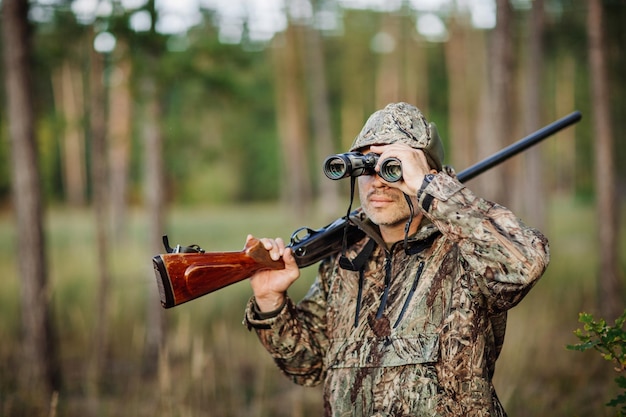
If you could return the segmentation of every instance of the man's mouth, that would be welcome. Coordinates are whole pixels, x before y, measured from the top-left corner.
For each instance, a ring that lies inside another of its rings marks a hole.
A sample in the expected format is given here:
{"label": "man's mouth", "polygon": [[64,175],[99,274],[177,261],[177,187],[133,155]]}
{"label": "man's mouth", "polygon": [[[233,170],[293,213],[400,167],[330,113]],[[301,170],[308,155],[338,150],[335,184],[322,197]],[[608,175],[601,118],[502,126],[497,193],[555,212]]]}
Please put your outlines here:
{"label": "man's mouth", "polygon": [[394,202],[396,200],[392,198],[392,197],[384,195],[376,194],[374,194],[369,196],[369,200],[372,205],[375,206],[381,206],[389,204]]}

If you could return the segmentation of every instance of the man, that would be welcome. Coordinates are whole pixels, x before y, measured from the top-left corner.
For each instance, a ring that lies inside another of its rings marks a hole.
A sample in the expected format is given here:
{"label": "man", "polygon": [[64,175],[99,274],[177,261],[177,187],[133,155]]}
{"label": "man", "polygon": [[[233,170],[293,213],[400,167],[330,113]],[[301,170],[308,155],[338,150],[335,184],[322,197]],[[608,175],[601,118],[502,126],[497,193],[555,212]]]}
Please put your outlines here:
{"label": "man", "polygon": [[397,103],[373,113],[349,150],[380,155],[379,162],[394,156],[401,161],[402,180],[388,183],[377,174],[362,175],[357,178],[362,211],[352,219],[367,235],[344,251],[321,262],[318,276],[305,298],[296,305],[287,295],[287,290],[300,274],[293,255],[280,238],[261,240],[274,259],[282,258],[286,265],[284,270],[259,272],[250,279],[254,295],[247,306],[244,323],[253,328],[281,370],[296,383],[309,386],[324,383],[325,416],[506,416],[492,384],[495,364],[503,343],[507,311],[523,298],[543,273],[549,261],[547,240],[541,233],[524,225],[506,208],[482,199],[456,180],[451,169],[442,166],[443,150],[434,125],[429,124],[418,109],[405,103]]}

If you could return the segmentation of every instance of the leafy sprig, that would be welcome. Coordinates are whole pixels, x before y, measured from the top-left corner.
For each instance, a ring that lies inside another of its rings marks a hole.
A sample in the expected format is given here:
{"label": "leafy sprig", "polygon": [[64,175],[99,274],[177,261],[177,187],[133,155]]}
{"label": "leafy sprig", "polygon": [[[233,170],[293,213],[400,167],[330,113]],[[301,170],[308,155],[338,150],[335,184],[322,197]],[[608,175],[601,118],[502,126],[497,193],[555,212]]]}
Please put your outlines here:
{"label": "leafy sprig", "polygon": [[[583,324],[583,329],[578,329],[574,331],[575,336],[580,340],[580,343],[572,345],[567,345],[567,350],[584,351],[591,349],[598,351],[605,360],[614,362],[616,372],[620,373],[626,371],[626,332],[623,325],[626,321],[626,310],[617,318],[612,326],[608,325],[604,319],[600,319],[596,320],[591,314],[585,313],[579,313],[579,322]],[[620,374],[615,380],[616,384],[622,391],[618,396],[610,400],[606,405],[617,408],[619,417],[626,416],[626,376]]]}

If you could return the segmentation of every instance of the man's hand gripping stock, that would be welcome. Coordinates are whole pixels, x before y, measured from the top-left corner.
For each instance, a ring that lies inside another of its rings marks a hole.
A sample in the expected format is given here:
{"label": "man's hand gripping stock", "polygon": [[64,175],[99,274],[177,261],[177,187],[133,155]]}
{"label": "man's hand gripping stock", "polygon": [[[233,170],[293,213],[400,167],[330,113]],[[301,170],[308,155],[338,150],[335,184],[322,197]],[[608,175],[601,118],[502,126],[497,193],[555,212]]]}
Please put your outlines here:
{"label": "man's hand gripping stock", "polygon": [[[285,269],[275,270],[266,270],[260,271],[251,276],[250,281],[255,298],[256,303],[261,312],[267,312],[277,310],[284,303],[286,291],[300,276],[300,270],[295,259],[291,248],[286,247],[284,241],[280,237],[275,239],[263,238],[259,239],[263,246],[269,252],[271,259],[276,260],[283,259],[285,265]],[[248,242],[254,237],[248,234],[246,242]]]}

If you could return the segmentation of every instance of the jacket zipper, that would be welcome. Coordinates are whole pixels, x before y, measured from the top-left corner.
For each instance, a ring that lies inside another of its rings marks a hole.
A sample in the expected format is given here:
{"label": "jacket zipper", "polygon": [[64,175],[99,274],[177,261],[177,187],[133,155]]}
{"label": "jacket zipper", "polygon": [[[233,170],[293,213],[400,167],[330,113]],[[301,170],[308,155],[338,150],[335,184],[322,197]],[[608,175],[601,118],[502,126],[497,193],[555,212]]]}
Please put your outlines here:
{"label": "jacket zipper", "polygon": [[[381,304],[380,304],[376,315],[376,319],[380,319],[382,317],[387,302],[391,284],[392,260],[395,243],[386,253],[384,267],[385,273],[383,294],[381,298]],[[405,313],[416,290],[420,278],[424,268],[424,262],[422,259],[419,264],[410,290],[404,303],[400,313],[393,327],[396,328],[400,323]]]}
{"label": "jacket zipper", "polygon": [[376,315],[376,319],[380,319],[383,315],[389,292],[391,284],[391,269],[392,264],[391,259],[393,251],[389,251],[391,252],[386,252],[384,267],[385,274],[384,281],[384,289],[383,294],[381,299],[381,303],[379,307]]}
{"label": "jacket zipper", "polygon": [[416,290],[419,280],[424,268],[424,261],[422,260],[419,264],[413,282],[412,286],[408,294],[404,304],[400,313],[393,327],[394,329],[398,326],[404,315]]}

